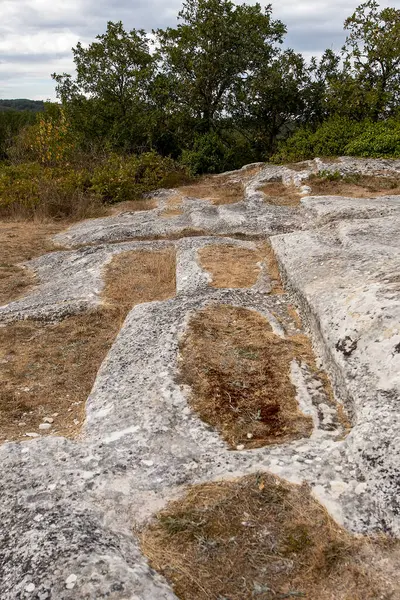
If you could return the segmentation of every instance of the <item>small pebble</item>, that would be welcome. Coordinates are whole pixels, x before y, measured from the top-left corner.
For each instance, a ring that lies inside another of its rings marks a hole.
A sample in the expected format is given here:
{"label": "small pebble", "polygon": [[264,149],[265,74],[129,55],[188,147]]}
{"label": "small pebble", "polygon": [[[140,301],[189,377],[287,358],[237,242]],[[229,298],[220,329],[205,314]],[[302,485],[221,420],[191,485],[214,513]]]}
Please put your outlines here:
{"label": "small pebble", "polygon": [[52,424],[54,421],[54,419],[50,417],[46,417],[42,420],[46,423],[48,423]]}
{"label": "small pebble", "polygon": [[253,434],[252,433],[248,433],[247,436],[248,439],[253,439]]}
{"label": "small pebble", "polygon": [[30,583],[26,585],[25,590],[26,592],[31,593],[35,590],[35,584],[31,583]]}
{"label": "small pebble", "polygon": [[39,429],[42,430],[47,430],[51,428],[51,424],[49,423],[42,423],[39,425]]}
{"label": "small pebble", "polygon": [[28,433],[25,433],[25,436],[28,437],[37,438],[35,437],[39,437],[41,436],[37,433],[33,433],[32,432]]}
{"label": "small pebble", "polygon": [[154,462],[150,460],[142,460],[142,463],[146,466],[150,467],[154,465]]}
{"label": "small pebble", "polygon": [[73,589],[76,583],[77,579],[77,575],[73,574],[72,574],[68,576],[69,577],[65,580],[66,588],[69,589]]}
{"label": "small pebble", "polygon": [[244,449],[245,447],[242,443],[241,445],[239,445],[235,448],[239,451],[245,450]]}

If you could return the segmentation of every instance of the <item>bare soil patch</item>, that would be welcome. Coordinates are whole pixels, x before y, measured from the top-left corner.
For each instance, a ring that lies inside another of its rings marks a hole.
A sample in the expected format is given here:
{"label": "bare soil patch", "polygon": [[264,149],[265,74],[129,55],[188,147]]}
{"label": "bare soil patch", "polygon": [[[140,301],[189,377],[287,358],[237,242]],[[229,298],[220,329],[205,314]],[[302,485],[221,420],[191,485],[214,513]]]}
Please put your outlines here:
{"label": "bare soil patch", "polygon": [[215,205],[229,204],[238,202],[244,200],[244,190],[242,182],[235,182],[231,181],[227,178],[220,177],[216,178],[209,177],[201,179],[198,183],[193,185],[180,187],[178,191],[185,196],[209,200]]}
{"label": "bare soil patch", "polygon": [[393,600],[400,597],[400,587],[397,575],[400,562],[400,543],[353,536],[338,525],[312,496],[308,487],[292,485],[268,473],[260,473],[233,481],[204,484],[192,487],[181,500],[170,503],[141,534],[142,549],[149,559],[152,567],[164,575],[173,586],[175,594],[182,600],[271,600],[301,598],[312,600]]}
{"label": "bare soil patch", "polygon": [[0,245],[1,249],[0,268],[0,305],[4,304],[16,299],[28,291],[35,282],[35,277],[29,269],[21,267],[19,263],[25,262],[51,251],[59,249],[49,238],[63,229],[65,224],[29,222],[15,221],[17,222],[0,222]]}
{"label": "bare soil patch", "polygon": [[[128,252],[116,256],[108,266],[105,275],[104,306],[99,310],[67,318],[56,324],[26,321],[9,324],[0,328],[0,441],[21,439],[27,433],[54,434],[72,437],[78,433],[85,416],[85,402],[93,385],[98,370],[119,331],[123,321],[132,306],[144,302],[169,298],[175,294],[175,250]],[[48,430],[38,430],[44,418],[53,419],[52,427]]]}
{"label": "bare soil patch", "polygon": [[358,175],[352,175],[337,179],[332,179],[328,177],[310,177],[308,182],[312,190],[310,194],[315,196],[326,195],[338,195],[347,197],[374,198],[386,195],[400,195],[400,179],[388,177],[381,177]]}
{"label": "bare soil patch", "polygon": [[298,189],[294,186],[287,186],[280,182],[269,182],[264,184],[258,189],[263,192],[266,196],[265,202],[272,205],[294,207],[300,204],[300,197]]}
{"label": "bare soil patch", "polygon": [[284,339],[274,334],[268,321],[255,311],[230,306],[218,305],[197,312],[190,320],[188,330],[180,344],[180,365],[181,381],[191,387],[190,404],[203,420],[216,429],[233,449],[238,447],[255,448],[273,444],[281,444],[296,439],[307,437],[312,433],[313,426],[312,419],[301,412],[296,399],[296,389],[290,378],[290,369],[293,359],[307,359],[312,361],[312,350],[307,336],[299,335]]}
{"label": "bare soil patch", "polygon": [[201,266],[212,275],[212,286],[218,288],[245,288],[253,286],[256,282],[261,271],[261,263],[264,263],[270,277],[272,286],[272,293],[283,293],[283,289],[278,266],[272,248],[268,242],[258,243],[255,250],[229,245],[224,245],[218,244],[206,246],[198,252]]}

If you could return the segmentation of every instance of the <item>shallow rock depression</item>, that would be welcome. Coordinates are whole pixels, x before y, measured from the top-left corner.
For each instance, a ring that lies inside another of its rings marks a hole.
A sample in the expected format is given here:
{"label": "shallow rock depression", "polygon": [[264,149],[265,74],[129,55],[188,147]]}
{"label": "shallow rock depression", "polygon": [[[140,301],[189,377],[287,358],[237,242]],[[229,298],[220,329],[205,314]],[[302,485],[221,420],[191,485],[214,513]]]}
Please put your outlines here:
{"label": "shallow rock depression", "polygon": [[[213,178],[209,194],[205,186],[160,191],[153,195],[157,208],[82,222],[55,236],[54,242],[67,249],[50,253],[20,266],[34,276],[26,294],[0,308],[0,328],[14,344],[14,351],[3,341],[0,380],[7,392],[0,396],[1,472],[0,517],[0,598],[5,599],[63,600],[262,599],[304,597],[314,600],[399,599],[400,465],[400,196],[353,191],[351,196],[311,194],[321,172],[339,172],[345,182],[349,176],[400,179],[400,162],[343,158],[332,162],[316,159],[291,168],[259,164]],[[66,350],[58,346],[57,359],[46,353],[46,381],[37,375],[41,340],[70,320],[84,323],[89,314],[91,345],[87,343],[83,325]],[[85,352],[89,352],[97,373],[88,398],[81,399],[73,369],[60,372],[63,354],[82,374]],[[363,547],[363,537],[383,534],[382,540]],[[210,570],[209,559],[228,577],[224,580]],[[236,559],[247,575],[236,581]],[[301,556],[309,567],[304,579]],[[316,522],[325,534],[311,531]],[[115,333],[106,337],[107,322]],[[98,341],[94,363],[93,339]]]}

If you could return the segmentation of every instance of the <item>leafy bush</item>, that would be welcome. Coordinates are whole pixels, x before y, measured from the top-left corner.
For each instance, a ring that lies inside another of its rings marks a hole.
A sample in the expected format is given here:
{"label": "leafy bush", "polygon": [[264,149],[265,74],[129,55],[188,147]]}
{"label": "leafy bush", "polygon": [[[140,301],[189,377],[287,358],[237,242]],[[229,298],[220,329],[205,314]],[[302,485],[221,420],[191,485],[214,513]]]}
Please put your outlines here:
{"label": "leafy bush", "polygon": [[10,165],[0,164],[0,217],[24,218],[79,219],[90,217],[99,216],[103,211],[101,200],[97,195],[84,189],[83,180],[75,173],[55,168],[46,167],[36,163],[25,163],[16,165]]}
{"label": "leafy bush", "polygon": [[86,168],[66,165],[60,166],[50,166],[35,162],[8,165],[0,162],[0,216],[39,217],[79,219],[100,214],[104,204],[140,198],[145,193],[160,187],[172,187],[180,183],[188,182],[190,177],[188,170],[171,159],[162,157],[154,153],[150,153],[137,156],[125,157],[114,155],[93,167],[90,163]]}
{"label": "leafy bush", "polygon": [[99,195],[105,201],[109,203],[136,199],[140,197],[146,192],[162,187],[171,187],[189,180],[190,174],[187,168],[167,157],[162,157],[154,152],[142,154],[138,156],[134,155],[125,157],[113,154],[102,164],[95,168],[91,181],[91,189]]}
{"label": "leafy bush", "polygon": [[19,111],[13,110],[1,111],[1,105],[0,107],[0,160],[7,158],[9,149],[16,137],[23,128],[34,123],[35,121],[35,113],[27,111]]}
{"label": "leafy bush", "polygon": [[232,153],[215,131],[196,137],[192,150],[184,150],[180,161],[189,168],[191,172],[195,174],[216,173],[220,173],[229,168],[232,161]]}
{"label": "leafy bush", "polygon": [[393,119],[382,122],[366,124],[362,132],[346,146],[346,153],[351,155],[365,157],[400,157],[400,122]]}
{"label": "leafy bush", "polygon": [[317,156],[340,156],[348,153],[347,147],[349,143],[363,131],[366,123],[355,122],[343,117],[336,117],[326,121],[315,131],[306,128],[302,128],[296,131],[293,136],[279,145],[278,152],[270,159],[274,162],[291,162],[300,161],[313,158]]}

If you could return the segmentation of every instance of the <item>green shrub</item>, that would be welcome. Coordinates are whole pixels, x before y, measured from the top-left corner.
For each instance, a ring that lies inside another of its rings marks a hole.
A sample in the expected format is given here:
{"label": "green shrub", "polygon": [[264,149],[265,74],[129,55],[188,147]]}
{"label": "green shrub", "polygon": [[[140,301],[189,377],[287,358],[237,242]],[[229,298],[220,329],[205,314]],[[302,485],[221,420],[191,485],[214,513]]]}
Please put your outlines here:
{"label": "green shrub", "polygon": [[365,126],[360,134],[348,143],[346,147],[346,153],[350,155],[365,157],[400,157],[400,122],[392,119],[382,122],[365,124]]}
{"label": "green shrub", "polygon": [[84,218],[98,216],[104,212],[100,197],[89,191],[85,190],[84,182],[87,174],[47,167],[37,163],[23,163],[16,165],[7,165],[3,163],[0,167],[0,217],[8,217],[29,219],[34,218],[67,219],[79,220]]}
{"label": "green shrub", "polygon": [[270,161],[276,163],[288,163],[306,160],[314,157],[313,152],[313,133],[311,129],[305,128],[300,128],[288,139],[279,143],[277,152],[270,158]]}
{"label": "green shrub", "polygon": [[338,156],[346,154],[348,145],[351,141],[363,131],[366,123],[355,122],[343,117],[335,117],[324,122],[316,131],[306,128],[299,129],[288,139],[280,143],[278,151],[271,159],[274,162],[292,162],[321,157]]}
{"label": "green shrub", "polygon": [[192,150],[184,150],[181,159],[182,164],[186,165],[193,174],[219,173],[229,168],[232,161],[232,153],[229,149],[223,142],[215,131],[196,137]]}
{"label": "green shrub", "polygon": [[165,158],[153,153],[149,153],[136,156],[125,156],[112,155],[101,162],[94,165],[89,161],[86,167],[77,165],[51,166],[36,162],[22,163],[11,165],[0,163],[0,216],[27,218],[38,217],[78,219],[97,215],[104,212],[103,204],[140,198],[144,193],[162,187],[173,187],[191,180],[188,169],[169,158]]}
{"label": "green shrub", "polygon": [[171,187],[187,181],[190,177],[188,169],[170,158],[162,157],[155,153],[147,153],[138,156],[134,155],[126,157],[113,154],[102,164],[95,168],[91,180],[91,189],[101,196],[103,200],[110,203],[137,199],[147,192],[162,187]]}

